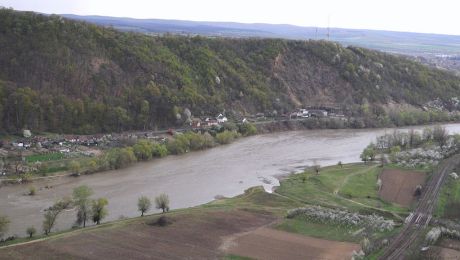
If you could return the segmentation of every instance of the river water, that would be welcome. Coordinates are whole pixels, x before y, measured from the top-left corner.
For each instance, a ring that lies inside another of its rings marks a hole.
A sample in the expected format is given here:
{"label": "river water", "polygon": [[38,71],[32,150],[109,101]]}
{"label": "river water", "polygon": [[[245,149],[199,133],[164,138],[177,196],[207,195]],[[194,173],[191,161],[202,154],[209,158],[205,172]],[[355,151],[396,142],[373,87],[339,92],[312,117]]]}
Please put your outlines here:
{"label": "river water", "polygon": [[[387,133],[391,133],[394,129],[372,129],[358,130],[343,129],[339,130],[306,130],[259,135],[240,139],[232,144],[220,146],[212,149],[135,164],[128,168],[79,177],[65,177],[33,183],[37,190],[37,195],[27,197],[28,185],[7,186],[0,188],[0,215],[7,215],[11,221],[8,235],[25,236],[26,227],[34,226],[41,231],[44,209],[50,206],[57,200],[65,196],[71,196],[73,188],[86,184],[94,190],[93,198],[104,197],[109,200],[107,221],[121,218],[138,216],[137,199],[142,195],[152,198],[162,193],[169,194],[171,209],[191,207],[211,201],[217,196],[231,197],[242,193],[246,188],[261,185],[268,191],[279,184],[276,176],[300,171],[306,167],[315,163],[323,166],[337,164],[338,160],[344,163],[360,161],[359,156],[363,149],[378,136]],[[75,210],[68,210],[59,216],[55,230],[69,229],[75,220]],[[460,124],[447,124],[446,129],[451,133],[460,133]],[[418,130],[424,127],[413,127]],[[44,188],[49,185],[53,188]]]}

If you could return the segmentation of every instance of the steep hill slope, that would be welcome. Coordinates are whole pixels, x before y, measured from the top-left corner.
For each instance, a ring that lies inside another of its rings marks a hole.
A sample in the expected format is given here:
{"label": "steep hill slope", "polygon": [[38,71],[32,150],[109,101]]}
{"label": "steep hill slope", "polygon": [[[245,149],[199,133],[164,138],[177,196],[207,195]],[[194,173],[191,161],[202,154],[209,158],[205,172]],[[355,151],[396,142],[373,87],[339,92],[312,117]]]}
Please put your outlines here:
{"label": "steep hill slope", "polygon": [[387,54],[354,47],[345,48],[333,42],[317,41],[292,41],[276,39],[239,39],[167,36],[163,37],[152,37],[140,34],[122,32],[56,16],[45,16],[34,13],[0,9],[0,118],[3,131],[13,132],[26,127],[36,131],[51,131],[87,133],[168,126],[177,123],[176,114],[188,107],[194,115],[211,115],[225,110],[229,113],[251,113],[277,110],[280,114],[297,107],[308,105],[331,105],[348,108],[349,113],[359,113],[361,105],[371,104],[372,111],[381,111],[381,107],[391,103],[410,104],[416,107],[437,98],[447,103],[451,102],[451,98],[460,96],[460,79],[447,72],[431,69],[418,63]]}

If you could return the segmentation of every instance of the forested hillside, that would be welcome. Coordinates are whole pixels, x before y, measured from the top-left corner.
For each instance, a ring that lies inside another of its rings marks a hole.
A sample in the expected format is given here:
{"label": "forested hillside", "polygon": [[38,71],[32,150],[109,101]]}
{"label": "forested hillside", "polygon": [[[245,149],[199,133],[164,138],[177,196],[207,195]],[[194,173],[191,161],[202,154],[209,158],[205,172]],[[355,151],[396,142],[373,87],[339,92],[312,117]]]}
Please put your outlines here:
{"label": "forested hillside", "polygon": [[167,36],[163,37],[153,37],[140,34],[122,32],[56,16],[45,16],[34,13],[0,9],[0,127],[3,132],[15,132],[24,128],[40,131],[76,133],[89,133],[170,126],[177,123],[176,114],[187,108],[195,115],[214,115],[225,110],[228,114],[265,112],[276,110],[279,115],[295,108],[310,105],[332,105],[345,108],[348,113],[365,113],[369,110],[381,115],[389,103],[409,104],[419,106],[437,98],[448,104],[452,104],[452,97],[460,97],[460,79],[448,72],[432,69],[418,63],[387,54],[354,47],[345,48],[333,42],[317,41],[293,41],[277,39],[239,39]]}

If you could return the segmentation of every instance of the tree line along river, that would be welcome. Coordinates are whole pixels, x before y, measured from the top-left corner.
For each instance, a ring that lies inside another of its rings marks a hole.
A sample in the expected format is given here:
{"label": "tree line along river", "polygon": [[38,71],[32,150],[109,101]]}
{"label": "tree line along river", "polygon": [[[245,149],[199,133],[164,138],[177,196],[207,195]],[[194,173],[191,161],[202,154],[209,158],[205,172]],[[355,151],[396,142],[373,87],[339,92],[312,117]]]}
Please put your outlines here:
{"label": "tree line along river", "polygon": [[[217,196],[231,197],[242,193],[246,188],[261,185],[268,191],[279,184],[276,176],[299,171],[314,163],[324,166],[336,164],[339,160],[344,163],[357,162],[363,149],[378,136],[393,132],[394,129],[369,129],[311,130],[284,132],[259,135],[240,139],[232,144],[219,146],[212,149],[138,163],[128,168],[79,177],[64,177],[40,181],[33,184],[37,189],[36,196],[26,196],[29,185],[14,185],[0,188],[0,215],[7,215],[11,221],[8,235],[25,236],[26,227],[34,226],[41,231],[44,210],[60,198],[71,195],[74,188],[85,184],[94,190],[93,198],[104,197],[109,201],[108,209],[109,214],[105,221],[115,220],[124,217],[138,216],[137,199],[142,195],[152,198],[162,193],[169,194],[172,209],[196,206],[213,200]],[[71,229],[75,219],[75,210],[67,210],[59,216],[55,230]],[[460,133],[460,124],[448,124],[444,126],[450,133]],[[413,129],[423,129],[424,126],[417,126]]]}

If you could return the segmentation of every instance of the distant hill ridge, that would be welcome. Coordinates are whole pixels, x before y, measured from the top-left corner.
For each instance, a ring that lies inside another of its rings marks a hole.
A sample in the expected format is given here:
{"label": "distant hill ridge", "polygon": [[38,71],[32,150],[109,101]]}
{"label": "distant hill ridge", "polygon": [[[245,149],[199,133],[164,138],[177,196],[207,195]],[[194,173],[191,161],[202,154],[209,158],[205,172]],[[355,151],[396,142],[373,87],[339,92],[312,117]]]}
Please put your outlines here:
{"label": "distant hill ridge", "polygon": [[437,98],[446,103],[451,102],[452,97],[460,97],[460,79],[449,72],[429,68],[419,63],[388,54],[357,47],[345,47],[335,42],[273,39],[188,37],[172,36],[154,37],[143,34],[124,32],[87,23],[66,19],[55,15],[47,16],[30,12],[19,12],[7,9],[0,9],[0,127],[3,132],[14,132],[26,127],[36,131],[88,133],[172,126],[179,123],[177,117],[186,107],[195,115],[214,115],[224,111],[228,114],[239,114],[276,111],[280,114],[286,113],[297,107],[331,105],[345,108],[350,115],[370,112],[380,117],[390,105],[407,105],[418,107]]}
{"label": "distant hill ridge", "polygon": [[[196,21],[153,19],[140,19],[116,17],[98,16],[83,16],[68,14],[63,14],[62,16],[73,19],[86,21],[104,26],[112,26],[120,30],[156,34],[170,33],[175,34],[232,37],[257,37],[280,38],[302,40],[309,39],[322,40],[328,40],[328,28],[314,27],[306,27],[284,24],[245,23],[227,22],[214,22]],[[391,52],[412,55],[460,55],[460,35],[450,35],[404,32],[359,29],[329,28],[330,40],[339,42],[345,45],[353,45]]]}

